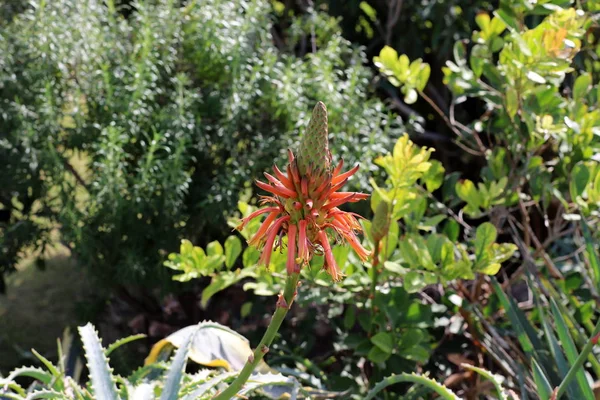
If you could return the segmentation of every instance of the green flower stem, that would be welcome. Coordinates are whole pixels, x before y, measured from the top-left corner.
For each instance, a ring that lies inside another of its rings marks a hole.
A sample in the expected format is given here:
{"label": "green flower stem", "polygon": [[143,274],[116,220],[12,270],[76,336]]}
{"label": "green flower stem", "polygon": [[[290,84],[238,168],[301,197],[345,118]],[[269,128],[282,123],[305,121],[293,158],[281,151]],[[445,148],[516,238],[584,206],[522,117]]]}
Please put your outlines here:
{"label": "green flower stem", "polygon": [[[379,271],[378,272],[379,266],[379,249],[380,241],[376,241],[374,245],[374,250],[372,264],[372,279],[370,291],[371,304],[371,308],[372,318],[375,318],[376,313],[375,306],[376,287],[377,287]],[[371,324],[370,334],[374,334],[374,324]]]}
{"label": "green flower stem", "polygon": [[254,351],[253,356],[250,357],[234,381],[222,392],[216,395],[212,400],[229,400],[235,397],[236,395],[247,381],[264,356],[269,351],[269,347],[273,341],[296,295],[296,290],[300,274],[297,273],[287,276],[283,297],[286,303],[282,306],[281,298],[278,302],[276,309],[272,317],[269,325],[261,341]]}
{"label": "green flower stem", "polygon": [[577,373],[585,361],[592,350],[593,346],[598,342],[597,336],[600,335],[600,319],[595,327],[590,339],[587,342],[581,351],[581,352],[557,389],[555,399],[559,399],[566,390],[571,381],[575,378]]}

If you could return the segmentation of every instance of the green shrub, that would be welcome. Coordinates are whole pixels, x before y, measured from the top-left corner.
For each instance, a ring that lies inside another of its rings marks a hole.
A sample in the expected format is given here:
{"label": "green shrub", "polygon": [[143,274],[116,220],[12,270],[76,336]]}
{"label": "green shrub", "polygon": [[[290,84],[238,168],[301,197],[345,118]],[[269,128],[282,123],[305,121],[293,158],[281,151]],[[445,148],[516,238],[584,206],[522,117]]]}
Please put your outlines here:
{"label": "green shrub", "polygon": [[[116,7],[114,2],[65,0],[49,2],[35,0],[23,10],[3,9],[12,19],[1,28],[0,92],[3,130],[0,134],[0,157],[3,161],[0,183],[0,208],[5,218],[0,222],[0,263],[3,273],[12,270],[22,251],[46,245],[54,228],[59,227],[61,240],[106,283],[158,283],[161,276],[161,258],[176,247],[183,233],[204,243],[207,237],[222,237],[225,217],[233,212],[241,193],[250,188],[250,181],[293,144],[298,132],[298,115],[302,122],[316,98],[327,102],[336,131],[333,147],[350,162],[366,160],[385,149],[401,128],[379,100],[370,98],[368,87],[372,75],[364,65],[365,55],[342,38],[335,20],[322,13],[311,16],[312,28],[307,27],[305,17],[294,18],[292,26],[283,34],[281,49],[273,43],[271,4],[266,1],[225,1],[189,2],[180,7],[174,0],[133,2],[130,9]],[[298,56],[292,51],[307,29],[315,29],[317,51]],[[357,185],[368,186],[365,173]]]}

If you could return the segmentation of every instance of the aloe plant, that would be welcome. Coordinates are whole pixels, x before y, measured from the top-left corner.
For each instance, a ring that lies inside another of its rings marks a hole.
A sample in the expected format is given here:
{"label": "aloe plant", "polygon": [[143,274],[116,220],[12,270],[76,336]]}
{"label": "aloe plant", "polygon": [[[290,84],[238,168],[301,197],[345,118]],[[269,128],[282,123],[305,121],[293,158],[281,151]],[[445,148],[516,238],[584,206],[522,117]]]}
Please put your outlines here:
{"label": "aloe plant", "polygon": [[[83,385],[67,374],[60,359],[56,366],[37,352],[33,351],[45,368],[31,367],[17,368],[5,378],[0,378],[0,399],[56,399],[75,398],[79,400],[174,400],[178,399],[193,400],[211,399],[238,376],[242,364],[238,359],[252,353],[246,338],[217,323],[205,321],[198,324],[184,328],[158,343],[152,350],[144,366],[125,377],[113,373],[108,355],[123,345],[144,336],[136,335],[118,340],[105,349],[93,325],[89,323],[78,329],[82,342],[89,374],[87,384]],[[335,393],[316,390],[302,386],[295,377],[284,375],[262,363],[258,371],[251,375],[246,383],[235,396],[247,396],[257,393],[272,400],[290,393],[295,398],[331,396]],[[203,365],[216,367],[211,369],[205,368],[194,374],[186,372],[186,366],[189,360]],[[32,378],[34,383],[26,387],[21,384],[22,378]],[[63,351],[58,352],[62,357]]]}

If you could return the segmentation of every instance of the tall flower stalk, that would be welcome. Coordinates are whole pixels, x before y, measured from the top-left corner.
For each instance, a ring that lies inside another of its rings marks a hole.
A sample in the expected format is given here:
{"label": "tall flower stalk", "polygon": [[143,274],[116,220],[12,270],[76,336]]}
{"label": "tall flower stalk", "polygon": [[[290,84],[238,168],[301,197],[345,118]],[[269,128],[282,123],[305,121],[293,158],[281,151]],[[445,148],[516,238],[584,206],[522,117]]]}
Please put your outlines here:
{"label": "tall flower stalk", "polygon": [[287,277],[284,292],[279,297],[276,310],[261,341],[235,380],[222,392],[216,396],[215,400],[231,399],[238,392],[267,352],[295,297],[301,268],[308,265],[315,254],[324,255],[324,268],[334,281],[338,281],[344,277],[334,258],[330,241],[349,244],[364,262],[371,254],[360,243],[356,235],[361,229],[357,214],[343,211],[338,207],[349,202],[356,202],[367,198],[368,194],[339,191],[358,170],[358,165],[346,172],[342,172],[343,160],[334,167],[328,145],[328,121],[326,106],[320,101],[314,109],[306,131],[301,141],[297,156],[288,150],[289,162],[283,172],[278,166],[273,166],[273,175],[265,172],[266,183],[258,180],[255,184],[269,194],[261,197],[260,204],[264,206],[243,219],[237,228],[241,230],[253,219],[266,216],[258,230],[248,243],[262,251],[258,263],[269,268],[272,252],[278,248],[287,248]]}

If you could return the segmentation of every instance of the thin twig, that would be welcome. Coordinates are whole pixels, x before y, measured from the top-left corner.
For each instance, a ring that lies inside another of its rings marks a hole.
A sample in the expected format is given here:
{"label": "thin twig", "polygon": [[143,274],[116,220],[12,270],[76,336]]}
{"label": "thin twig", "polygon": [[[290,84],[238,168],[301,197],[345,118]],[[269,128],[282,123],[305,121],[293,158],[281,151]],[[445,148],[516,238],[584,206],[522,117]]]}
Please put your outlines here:
{"label": "thin twig", "polygon": [[[454,125],[446,115],[433,100],[422,91],[419,91],[420,96],[426,101],[443,120],[446,124],[459,138],[466,139],[462,132]],[[455,142],[460,147],[467,152],[473,155],[479,156],[483,156],[485,154],[486,148],[477,134],[473,133],[472,135],[476,142],[479,148],[479,151],[476,150],[464,145],[458,141]]]}

